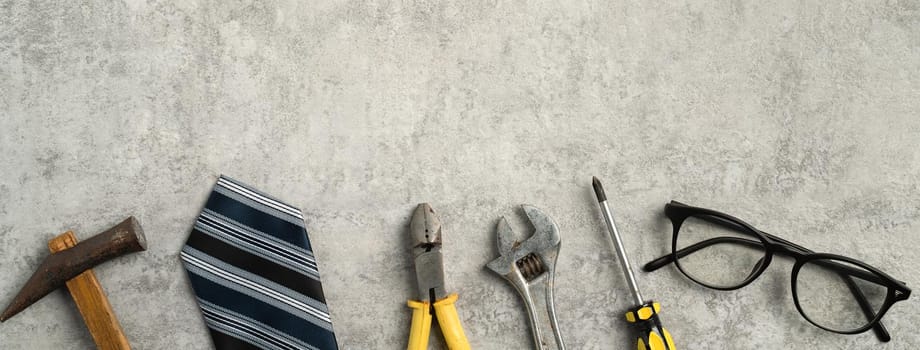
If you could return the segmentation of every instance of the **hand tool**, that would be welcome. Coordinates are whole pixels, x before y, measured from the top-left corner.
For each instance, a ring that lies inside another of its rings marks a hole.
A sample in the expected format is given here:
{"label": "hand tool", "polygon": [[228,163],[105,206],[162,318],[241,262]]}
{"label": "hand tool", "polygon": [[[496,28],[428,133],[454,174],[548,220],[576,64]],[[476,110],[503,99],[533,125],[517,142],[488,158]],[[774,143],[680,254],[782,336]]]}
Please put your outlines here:
{"label": "hand tool", "polygon": [[410,225],[410,233],[411,248],[414,258],[419,296],[419,300],[408,300],[408,306],[413,310],[409,341],[407,350],[427,350],[433,314],[436,318],[449,349],[456,350],[469,350],[470,346],[464,332],[456,309],[454,304],[458,297],[456,293],[447,294],[445,285],[443,263],[441,251],[442,241],[442,227],[439,218],[428,203],[423,203],[418,205],[413,214]]}
{"label": "hand tool", "polygon": [[556,225],[553,220],[538,209],[529,205],[522,205],[523,210],[535,230],[532,236],[522,242],[516,240],[512,229],[506,218],[502,217],[497,226],[497,240],[500,257],[485,265],[511,283],[524,300],[532,330],[535,348],[540,350],[557,349],[564,350],[565,346],[558,325],[555,309],[553,295],[555,265],[561,245],[561,239]]}
{"label": "hand tool", "polygon": [[626,313],[626,319],[638,333],[637,338],[637,346],[639,350],[675,350],[676,348],[668,331],[663,328],[659,319],[660,306],[658,302],[652,301],[645,301],[640,294],[632,269],[627,257],[624,246],[613,219],[602,184],[597,177],[593,177],[593,187],[603,214],[613,244],[617,252],[617,256],[629,284],[631,295],[637,304]]}
{"label": "hand tool", "polygon": [[146,249],[146,241],[142,230],[135,217],[130,217],[117,225],[87,240],[77,243],[74,234],[68,231],[49,241],[49,249],[54,253],[46,258],[9,305],[0,316],[0,323],[7,320],[54,290],[66,284],[92,335],[99,349],[131,349],[105,295],[91,269],[95,266],[119,256]]}

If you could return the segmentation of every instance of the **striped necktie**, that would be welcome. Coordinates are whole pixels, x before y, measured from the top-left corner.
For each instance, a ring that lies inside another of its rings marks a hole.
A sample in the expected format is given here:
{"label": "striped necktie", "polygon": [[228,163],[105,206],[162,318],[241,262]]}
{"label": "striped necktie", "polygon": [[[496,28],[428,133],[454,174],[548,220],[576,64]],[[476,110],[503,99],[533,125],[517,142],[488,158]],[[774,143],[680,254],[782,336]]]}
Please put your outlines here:
{"label": "striped necktie", "polygon": [[338,349],[323,292],[319,274],[300,210],[228,177],[220,176],[182,251],[181,256],[216,349]]}

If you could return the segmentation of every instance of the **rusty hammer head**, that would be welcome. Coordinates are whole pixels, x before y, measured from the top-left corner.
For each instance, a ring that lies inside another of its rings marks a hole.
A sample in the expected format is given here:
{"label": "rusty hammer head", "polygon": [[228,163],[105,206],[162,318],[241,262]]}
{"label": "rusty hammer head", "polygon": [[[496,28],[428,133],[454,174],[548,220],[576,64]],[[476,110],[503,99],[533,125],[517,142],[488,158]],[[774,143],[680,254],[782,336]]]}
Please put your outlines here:
{"label": "rusty hammer head", "polygon": [[138,222],[133,216],[109,229],[70,248],[48,256],[42,263],[0,316],[0,322],[5,321],[83,272],[111,259],[130,253],[146,250],[146,240]]}

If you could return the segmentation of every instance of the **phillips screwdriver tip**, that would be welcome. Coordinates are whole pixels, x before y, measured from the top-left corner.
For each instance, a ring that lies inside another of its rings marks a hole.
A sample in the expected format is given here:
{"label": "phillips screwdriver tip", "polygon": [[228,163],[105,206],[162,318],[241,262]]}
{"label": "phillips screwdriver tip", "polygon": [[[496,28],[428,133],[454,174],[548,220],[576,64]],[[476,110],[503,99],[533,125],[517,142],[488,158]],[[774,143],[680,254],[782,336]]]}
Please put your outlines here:
{"label": "phillips screwdriver tip", "polygon": [[593,186],[598,202],[601,202],[606,201],[606,197],[605,192],[601,183],[599,179],[595,176],[593,176]]}

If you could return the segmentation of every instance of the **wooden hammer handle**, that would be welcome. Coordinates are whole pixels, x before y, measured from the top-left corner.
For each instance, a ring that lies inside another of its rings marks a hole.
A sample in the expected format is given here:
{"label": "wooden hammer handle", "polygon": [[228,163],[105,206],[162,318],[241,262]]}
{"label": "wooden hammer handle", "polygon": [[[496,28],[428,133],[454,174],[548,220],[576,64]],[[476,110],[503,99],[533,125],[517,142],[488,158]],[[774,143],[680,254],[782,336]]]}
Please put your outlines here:
{"label": "wooden hammer handle", "polygon": [[[98,349],[110,350],[131,350],[130,345],[99,282],[92,270],[89,269],[67,281],[66,285],[90,332],[96,344]],[[77,244],[76,237],[70,230],[48,241],[50,252],[55,253],[71,248]]]}

